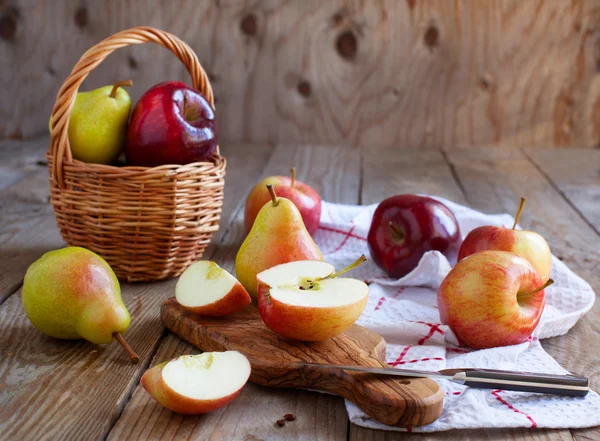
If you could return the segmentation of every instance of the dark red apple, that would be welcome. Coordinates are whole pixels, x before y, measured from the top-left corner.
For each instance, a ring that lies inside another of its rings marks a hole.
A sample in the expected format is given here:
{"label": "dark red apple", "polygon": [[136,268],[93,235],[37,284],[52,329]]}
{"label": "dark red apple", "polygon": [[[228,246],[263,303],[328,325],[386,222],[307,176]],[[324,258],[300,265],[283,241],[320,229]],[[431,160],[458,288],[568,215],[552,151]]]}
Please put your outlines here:
{"label": "dark red apple", "polygon": [[144,93],[134,108],[128,128],[125,152],[128,165],[152,167],[167,164],[185,164],[206,161],[215,153],[218,145],[217,130],[214,110],[205,98],[198,92],[181,82],[170,81],[157,84]]}
{"label": "dark red apple", "polygon": [[400,278],[411,272],[418,264],[422,256],[428,251],[437,250],[450,259],[456,257],[460,245],[461,237],[458,224],[453,214],[444,204],[431,198],[407,194],[387,198],[380,203],[374,214],[368,236],[368,245],[373,259],[378,266],[393,277]]}

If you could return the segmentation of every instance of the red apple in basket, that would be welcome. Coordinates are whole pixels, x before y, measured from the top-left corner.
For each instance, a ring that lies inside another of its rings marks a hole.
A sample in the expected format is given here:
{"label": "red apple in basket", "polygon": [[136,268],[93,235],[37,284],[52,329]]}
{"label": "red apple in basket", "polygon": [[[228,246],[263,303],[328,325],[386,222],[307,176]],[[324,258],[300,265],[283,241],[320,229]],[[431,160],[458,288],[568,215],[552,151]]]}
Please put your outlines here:
{"label": "red apple in basket", "polygon": [[472,255],[458,262],[448,274],[439,289],[437,299],[441,320],[450,327],[463,344],[478,349],[518,344],[527,340],[539,322],[545,303],[544,289],[554,282],[550,279],[543,281],[528,261],[513,253],[501,251],[483,251]]}
{"label": "red apple in basket", "polygon": [[418,264],[422,256],[428,251],[437,250],[450,259],[456,257],[461,237],[458,224],[452,212],[442,203],[432,198],[406,194],[389,197],[380,203],[374,214],[368,235],[368,245],[373,259],[378,266],[393,277],[400,278],[411,272]]}
{"label": "red apple in basket", "polygon": [[313,188],[306,184],[295,179],[295,168],[291,168],[291,177],[281,176],[272,176],[264,179],[254,186],[247,198],[245,206],[244,220],[247,234],[250,231],[260,210],[266,203],[271,201],[271,196],[266,185],[272,185],[277,195],[289,199],[299,210],[306,228],[309,234],[313,235],[319,227],[321,212],[321,199],[319,195]]}
{"label": "red apple in basket", "polygon": [[151,167],[167,164],[185,164],[206,161],[216,152],[218,141],[214,110],[205,98],[198,92],[181,82],[170,81],[157,84],[144,93],[134,108],[128,128],[125,152],[128,165]]}
{"label": "red apple in basket", "polygon": [[474,253],[487,250],[510,251],[524,258],[529,261],[540,276],[542,280],[548,279],[550,275],[552,262],[550,248],[547,242],[542,236],[535,232],[515,229],[523,209],[525,203],[525,199],[521,197],[521,204],[518,211],[513,225],[511,229],[502,227],[492,226],[482,226],[471,231],[464,240],[459,251],[458,258],[460,260]]}

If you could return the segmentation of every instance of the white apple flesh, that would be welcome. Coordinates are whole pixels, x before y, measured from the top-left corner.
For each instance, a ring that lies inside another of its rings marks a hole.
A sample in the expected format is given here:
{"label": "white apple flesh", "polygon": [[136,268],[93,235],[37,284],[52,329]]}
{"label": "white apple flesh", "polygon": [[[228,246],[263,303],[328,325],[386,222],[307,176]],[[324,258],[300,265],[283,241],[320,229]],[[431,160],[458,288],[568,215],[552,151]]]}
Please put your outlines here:
{"label": "white apple flesh", "polygon": [[335,270],[332,265],[319,261],[297,261],[279,265],[257,274],[258,288],[258,304],[261,317],[268,328],[283,338],[302,341],[322,341],[339,335],[356,321],[365,307],[368,297],[368,286],[362,281],[350,278],[327,278],[333,275]]}
{"label": "white apple flesh", "polygon": [[145,390],[160,404],[176,413],[192,415],[203,414],[223,407],[236,397],[248,381],[251,371],[250,363],[244,355],[236,351],[209,352],[198,355],[185,355],[156,366],[145,372],[141,379],[141,383]]}
{"label": "white apple flesh", "polygon": [[184,307],[198,314],[208,316],[225,316],[238,311],[251,303],[251,298],[248,293],[238,280],[225,270],[219,267],[216,263],[209,261],[198,261],[186,269],[179,279],[176,285],[176,300]]}

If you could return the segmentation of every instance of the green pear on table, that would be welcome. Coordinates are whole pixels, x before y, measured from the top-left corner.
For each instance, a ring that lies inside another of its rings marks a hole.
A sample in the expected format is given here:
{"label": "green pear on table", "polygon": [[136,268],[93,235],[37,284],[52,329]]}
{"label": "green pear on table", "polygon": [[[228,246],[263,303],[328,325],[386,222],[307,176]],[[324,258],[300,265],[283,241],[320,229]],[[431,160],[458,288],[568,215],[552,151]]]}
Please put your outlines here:
{"label": "green pear on table", "polygon": [[261,208],[254,222],[251,230],[238,251],[235,265],[237,278],[252,297],[256,298],[258,289],[257,274],[276,265],[289,262],[303,260],[323,260],[322,254],[304,225],[301,214],[294,204],[288,199],[277,196],[272,186],[267,184],[272,199]]}
{"label": "green pear on table", "polygon": [[129,328],[130,316],[122,300],[119,282],[113,271],[106,261],[96,254],[84,248],[76,247],[68,247],[46,253],[29,267],[24,278],[22,293],[22,301],[25,313],[36,328],[47,335],[61,339],[84,339],[96,344],[106,344],[115,339],[124,346],[133,361],[137,361],[137,356],[120,336]]}
{"label": "green pear on table", "polygon": [[[68,131],[69,144],[74,158],[87,163],[111,164],[120,156],[124,149],[131,104],[130,96],[121,86],[132,86],[131,80],[126,80],[90,91],[78,93],[70,115]],[[52,118],[50,118],[49,127],[52,132]]]}

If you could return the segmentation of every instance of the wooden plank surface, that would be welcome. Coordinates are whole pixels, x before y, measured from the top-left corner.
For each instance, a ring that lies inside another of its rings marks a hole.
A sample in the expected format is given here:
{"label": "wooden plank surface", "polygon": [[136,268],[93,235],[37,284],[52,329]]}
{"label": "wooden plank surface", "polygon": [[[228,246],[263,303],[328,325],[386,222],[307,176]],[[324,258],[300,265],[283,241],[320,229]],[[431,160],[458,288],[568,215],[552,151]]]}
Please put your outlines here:
{"label": "wooden plank surface", "polygon": [[548,149],[529,149],[524,152],[541,172],[546,175],[563,195],[600,235],[600,150],[580,149],[559,150],[550,148]]}
{"label": "wooden plank surface", "polygon": [[[600,144],[600,78],[597,74],[597,37],[600,27],[600,6],[596,0],[544,1],[418,0],[369,2],[352,0],[258,1],[213,1],[175,0],[168,3],[158,0],[56,1],[35,0],[13,0],[0,7],[3,30],[0,36],[0,115],[0,137],[19,137],[46,133],[49,114],[59,88],[80,55],[92,45],[115,32],[140,24],[160,27],[179,36],[190,44],[209,73],[217,98],[217,112],[223,142],[293,142],[450,148],[456,145],[580,146],[591,147]],[[168,79],[189,80],[181,64],[167,51],[154,45],[119,50],[93,72],[84,89],[88,90],[130,77],[135,83],[131,91],[134,101],[151,85]]]}
{"label": "wooden plank surface", "polygon": [[[150,398],[143,388],[137,387],[122,416],[108,436],[108,440],[145,440],[151,434],[156,440],[199,440],[203,439],[228,440],[317,440],[338,441],[347,440],[347,415],[342,399],[327,395],[294,390],[269,389],[248,383],[239,397],[223,409],[200,417],[182,417],[164,409]],[[357,204],[360,178],[359,150],[341,148],[313,146],[278,146],[263,171],[262,176],[286,174],[293,165],[297,168],[297,179],[312,185],[325,200]],[[245,236],[243,221],[242,199],[236,215],[212,259],[229,271],[234,272],[234,262],[237,250]],[[193,353],[196,349],[174,336],[168,335],[151,364],[154,365],[183,354]],[[282,428],[275,425],[275,421],[288,411],[298,416],[295,422]],[[245,188],[251,190],[251,185]]]}
{"label": "wooden plank surface", "polygon": [[[131,314],[132,323],[125,336],[140,357],[141,363],[133,366],[116,343],[104,346],[95,346],[84,341],[71,342],[52,339],[41,334],[32,327],[22,310],[20,291],[9,297],[0,307],[0,322],[4,326],[0,341],[0,352],[4,355],[0,360],[0,439],[26,439],[30,436],[40,440],[71,439],[96,439],[105,437],[120,415],[141,375],[149,363],[165,333],[159,319],[159,309],[162,301],[173,294],[175,280],[150,284],[122,284],[123,299]],[[226,191],[237,196],[257,177],[273,148],[267,145],[246,145],[246,155],[231,160],[228,171],[239,178],[226,180]],[[46,205],[41,224],[33,226],[35,234],[56,234],[53,216]],[[224,207],[224,227],[235,208],[235,204],[227,203]],[[13,203],[12,207],[26,218],[30,210]],[[21,230],[15,236],[22,237],[28,234],[29,230]],[[41,183],[33,189],[42,191]],[[30,249],[31,245],[24,244],[25,249]],[[0,268],[8,262],[1,261]],[[22,185],[23,180],[14,185]]]}

